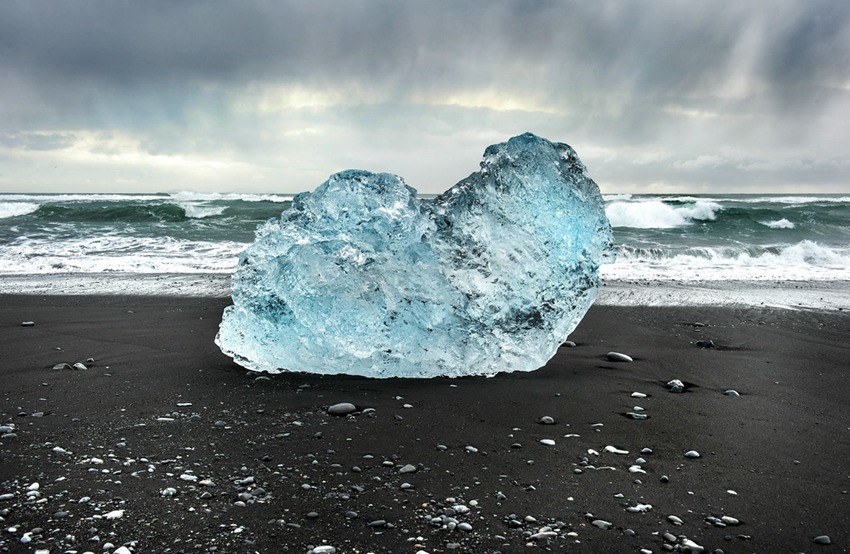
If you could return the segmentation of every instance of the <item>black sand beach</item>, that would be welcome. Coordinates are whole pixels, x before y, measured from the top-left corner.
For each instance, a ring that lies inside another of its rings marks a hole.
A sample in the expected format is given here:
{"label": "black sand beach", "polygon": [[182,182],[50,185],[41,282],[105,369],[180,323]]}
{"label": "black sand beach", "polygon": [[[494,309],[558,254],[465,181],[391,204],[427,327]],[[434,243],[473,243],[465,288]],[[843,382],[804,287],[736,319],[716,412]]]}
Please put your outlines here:
{"label": "black sand beach", "polygon": [[[846,311],[804,311],[733,308],[654,308],[594,306],[571,338],[578,346],[562,349],[546,367],[531,373],[457,379],[389,380],[286,374],[269,377],[248,373],[219,352],[213,341],[226,299],[193,298],[0,295],[0,382],[2,389],[0,456],[0,550],[11,552],[310,552],[364,553],[513,552],[532,550],[586,552],[686,551],[685,537],[709,552],[842,552],[850,546],[850,384],[850,318]],[[344,417],[327,415],[328,405],[351,401],[359,411]],[[634,356],[632,364],[606,361],[609,350]],[[674,395],[664,385],[673,378],[685,382],[686,392]],[[638,421],[625,415],[637,405],[650,418]],[[88,369],[52,369],[56,364],[78,362]],[[697,347],[702,340],[712,340],[716,348]],[[539,424],[541,416],[552,416],[553,425]],[[829,547],[812,541],[828,535]],[[629,453],[605,452],[606,445]]]}

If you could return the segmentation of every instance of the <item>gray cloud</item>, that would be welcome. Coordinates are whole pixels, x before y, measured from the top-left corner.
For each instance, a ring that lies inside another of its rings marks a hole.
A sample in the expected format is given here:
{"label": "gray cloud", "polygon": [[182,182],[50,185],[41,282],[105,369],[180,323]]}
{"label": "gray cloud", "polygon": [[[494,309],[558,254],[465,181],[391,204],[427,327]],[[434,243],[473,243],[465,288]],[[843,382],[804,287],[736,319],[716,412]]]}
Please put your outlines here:
{"label": "gray cloud", "polygon": [[[337,1],[166,2],[13,0],[0,3],[0,119],[8,136],[81,137],[86,130],[115,140],[89,148],[95,155],[132,144],[144,155],[230,160],[301,190],[316,185],[308,180],[351,165],[412,172],[417,181],[432,183],[472,167],[486,144],[529,129],[593,153],[608,149],[598,173],[617,187],[650,187],[662,181],[681,188],[781,186],[774,171],[733,169],[688,160],[726,158],[762,160],[767,168],[790,156],[813,159],[818,168],[807,187],[846,187],[847,168],[838,161],[850,136],[850,106],[850,3],[839,0],[779,0],[769,3],[720,1],[580,2],[537,0],[447,2]],[[306,103],[294,100],[259,110],[261,104],[280,90],[311,96]],[[80,183],[88,165],[100,163],[96,156],[72,165]],[[441,158],[443,165],[418,161],[423,150]],[[25,144],[4,139],[5,158]],[[246,180],[256,186],[274,186],[265,180]],[[668,152],[646,163],[652,151]],[[51,152],[68,143],[49,143]]]}

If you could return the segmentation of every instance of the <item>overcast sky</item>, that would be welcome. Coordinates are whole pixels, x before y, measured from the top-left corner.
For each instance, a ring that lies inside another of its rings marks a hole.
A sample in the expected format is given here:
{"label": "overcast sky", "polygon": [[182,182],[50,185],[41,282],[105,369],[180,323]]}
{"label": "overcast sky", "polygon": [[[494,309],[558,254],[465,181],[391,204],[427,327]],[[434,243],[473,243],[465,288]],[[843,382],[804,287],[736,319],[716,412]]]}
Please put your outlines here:
{"label": "overcast sky", "polygon": [[335,171],[356,168],[397,173],[421,192],[441,192],[476,169],[485,147],[526,131],[572,145],[604,192],[850,192],[850,2],[845,0],[569,1],[526,0],[402,1],[245,1],[3,0],[0,4],[0,191],[238,191],[287,193],[313,189]]}

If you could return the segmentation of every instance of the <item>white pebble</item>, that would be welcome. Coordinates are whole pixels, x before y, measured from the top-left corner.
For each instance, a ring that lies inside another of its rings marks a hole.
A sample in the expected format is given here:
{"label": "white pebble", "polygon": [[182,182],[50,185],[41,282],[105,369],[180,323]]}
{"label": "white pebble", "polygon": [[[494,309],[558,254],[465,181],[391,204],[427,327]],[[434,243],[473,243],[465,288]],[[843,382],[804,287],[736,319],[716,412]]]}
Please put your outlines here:
{"label": "white pebble", "polygon": [[697,459],[695,458],[700,458],[701,456],[697,451],[693,450],[690,450],[686,452],[685,451],[684,455],[686,458]]}
{"label": "white pebble", "polygon": [[107,519],[112,520],[121,518],[124,514],[124,510],[115,510],[108,513],[103,516]]}
{"label": "white pebble", "polygon": [[619,449],[611,445],[608,445],[603,449],[607,452],[622,455],[627,455],[629,452],[626,450]]}
{"label": "white pebble", "polygon": [[606,357],[609,361],[622,362],[632,362],[633,358],[628,355],[618,352],[613,351],[608,353]]}
{"label": "white pebble", "polygon": [[652,510],[652,506],[648,504],[636,504],[638,505],[626,507],[626,511],[633,513],[645,513]]}
{"label": "white pebble", "polygon": [[556,444],[554,440],[550,439],[540,439],[539,443],[550,446],[554,446]]}

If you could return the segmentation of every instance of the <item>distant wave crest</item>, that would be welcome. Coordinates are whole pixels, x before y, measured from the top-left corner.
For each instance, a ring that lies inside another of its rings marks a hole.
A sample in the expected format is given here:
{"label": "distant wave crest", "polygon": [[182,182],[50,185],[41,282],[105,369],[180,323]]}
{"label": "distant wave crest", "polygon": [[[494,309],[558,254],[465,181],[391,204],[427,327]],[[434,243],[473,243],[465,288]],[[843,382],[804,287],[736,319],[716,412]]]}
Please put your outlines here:
{"label": "distant wave crest", "polygon": [[672,228],[687,225],[695,221],[715,220],[722,207],[718,203],[709,201],[699,201],[683,206],[672,206],[659,200],[635,202],[613,202],[606,207],[606,213],[613,227],[625,227],[649,229],[654,228]]}
{"label": "distant wave crest", "polygon": [[2,202],[0,205],[0,219],[5,219],[29,214],[38,210],[40,204],[25,202]]}
{"label": "distant wave crest", "polygon": [[795,224],[786,218],[782,218],[782,219],[774,221],[760,222],[761,224],[773,229],[795,229]]}

